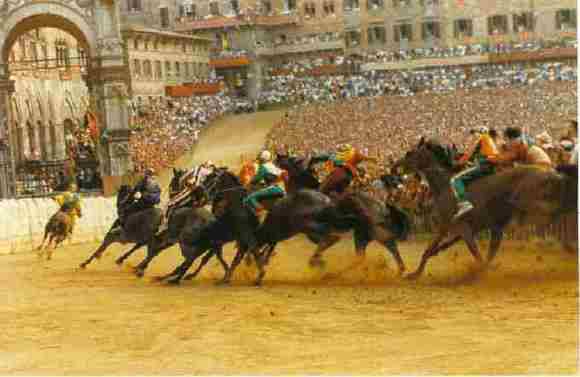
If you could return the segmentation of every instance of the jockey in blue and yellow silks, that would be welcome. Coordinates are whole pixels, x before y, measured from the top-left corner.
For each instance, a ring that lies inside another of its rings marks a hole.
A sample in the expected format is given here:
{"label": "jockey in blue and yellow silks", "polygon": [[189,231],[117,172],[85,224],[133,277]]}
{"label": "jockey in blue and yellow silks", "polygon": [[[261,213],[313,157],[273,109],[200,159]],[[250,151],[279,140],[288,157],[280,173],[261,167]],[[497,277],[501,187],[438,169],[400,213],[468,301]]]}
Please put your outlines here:
{"label": "jockey in blue and yellow silks", "polygon": [[284,171],[273,164],[272,159],[272,154],[268,151],[263,151],[259,157],[259,165],[256,174],[249,184],[253,185],[265,182],[268,186],[247,196],[243,203],[247,205],[257,214],[264,209],[261,204],[262,200],[281,198],[286,195],[284,176]]}
{"label": "jockey in blue and yellow silks", "polygon": [[473,209],[473,204],[465,199],[465,188],[467,184],[479,178],[490,175],[495,173],[495,160],[498,154],[498,149],[490,135],[487,127],[483,126],[471,131],[476,136],[476,140],[459,160],[459,164],[463,165],[470,161],[474,162],[474,166],[466,169],[457,174],[451,178],[451,188],[457,200],[457,211],[454,216],[454,220],[458,218],[469,211]]}
{"label": "jockey in blue and yellow silks", "polygon": [[71,220],[71,232],[73,231],[76,224],[77,219],[82,216],[81,204],[81,200],[80,195],[76,192],[77,190],[76,184],[72,183],[68,185],[68,190],[59,195],[53,197],[53,200],[55,200],[59,206],[59,210],[69,213]]}

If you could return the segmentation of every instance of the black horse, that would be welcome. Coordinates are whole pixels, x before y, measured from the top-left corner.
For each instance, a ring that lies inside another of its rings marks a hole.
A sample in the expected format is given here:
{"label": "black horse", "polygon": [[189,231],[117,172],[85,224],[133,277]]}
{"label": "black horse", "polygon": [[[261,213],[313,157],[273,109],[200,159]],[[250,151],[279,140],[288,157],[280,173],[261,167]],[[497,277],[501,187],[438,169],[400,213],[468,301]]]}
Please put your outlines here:
{"label": "black horse", "polygon": [[[115,225],[118,219],[107,233],[99,248],[84,262],[79,266],[83,269],[95,259],[99,259],[107,248],[114,243],[134,243],[138,245],[147,245],[148,250],[148,254],[154,254],[158,247],[155,235],[161,224],[162,218],[161,210],[157,208],[150,208],[128,215],[122,228]],[[129,186],[123,185],[120,189],[117,196],[117,207],[119,211],[129,205],[133,192]]]}
{"label": "black horse", "polygon": [[[194,277],[214,254],[221,258],[221,246],[231,242],[237,242],[238,252],[232,263],[237,265],[248,251],[253,255],[259,270],[261,270],[255,235],[259,222],[255,214],[242,203],[247,193],[237,177],[225,168],[218,168],[208,175],[201,186],[205,195],[212,203],[213,211],[216,216],[215,220],[209,221],[189,238],[183,238],[180,244],[185,261],[171,273],[159,279],[172,277],[171,282],[176,284],[180,281],[197,258],[206,254],[200,266],[194,274],[188,275],[189,279]],[[223,261],[222,265],[226,271],[223,281],[229,281],[231,271]]]}

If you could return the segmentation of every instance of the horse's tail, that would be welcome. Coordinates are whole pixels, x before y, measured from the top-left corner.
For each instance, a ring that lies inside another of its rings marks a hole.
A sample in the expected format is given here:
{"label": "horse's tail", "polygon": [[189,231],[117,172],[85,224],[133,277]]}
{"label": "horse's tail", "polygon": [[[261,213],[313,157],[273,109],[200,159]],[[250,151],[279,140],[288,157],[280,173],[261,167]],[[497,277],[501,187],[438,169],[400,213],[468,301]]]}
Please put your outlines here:
{"label": "horse's tail", "polygon": [[315,219],[320,222],[327,224],[341,231],[346,231],[351,229],[357,226],[360,222],[357,216],[352,215],[348,215],[341,213],[335,206],[331,206],[325,208],[315,216]]}
{"label": "horse's tail", "polygon": [[407,240],[411,227],[411,222],[410,218],[408,214],[402,210],[386,202],[386,206],[388,210],[388,215],[390,218],[392,226],[392,230],[397,237],[397,239],[402,241]]}

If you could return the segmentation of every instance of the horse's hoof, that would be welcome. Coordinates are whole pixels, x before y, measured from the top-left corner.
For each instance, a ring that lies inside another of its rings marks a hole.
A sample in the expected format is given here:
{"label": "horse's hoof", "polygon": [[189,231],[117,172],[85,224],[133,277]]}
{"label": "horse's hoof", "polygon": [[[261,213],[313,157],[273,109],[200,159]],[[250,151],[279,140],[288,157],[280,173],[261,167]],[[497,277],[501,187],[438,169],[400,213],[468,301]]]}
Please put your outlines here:
{"label": "horse's hoof", "polygon": [[115,261],[116,265],[118,265],[120,268],[123,264],[123,260],[117,260]]}
{"label": "horse's hoof", "polygon": [[420,273],[416,272],[412,272],[414,273],[410,273],[406,275],[405,274],[405,279],[408,280],[413,281],[418,279],[420,275]]}
{"label": "horse's hoof", "polygon": [[166,279],[165,278],[164,276],[154,276],[156,277],[152,277],[151,280],[153,282],[162,282]]}
{"label": "horse's hoof", "polygon": [[87,265],[86,263],[83,263],[79,265],[79,269],[84,270],[85,270]]}
{"label": "horse's hoof", "polygon": [[188,281],[193,279],[196,276],[193,274],[189,274],[185,276],[182,280],[188,280]]}
{"label": "horse's hoof", "polygon": [[180,283],[180,279],[170,279],[172,280],[168,280],[167,283],[169,285],[179,285]]}
{"label": "horse's hoof", "polygon": [[141,278],[144,276],[144,271],[140,269],[135,269],[134,272],[136,276],[136,277]]}
{"label": "horse's hoof", "polygon": [[320,258],[311,258],[309,263],[311,267],[324,268],[326,263],[325,262],[325,261]]}
{"label": "horse's hoof", "polygon": [[218,281],[214,284],[217,286],[223,286],[228,285],[230,284],[230,280],[223,279]]}

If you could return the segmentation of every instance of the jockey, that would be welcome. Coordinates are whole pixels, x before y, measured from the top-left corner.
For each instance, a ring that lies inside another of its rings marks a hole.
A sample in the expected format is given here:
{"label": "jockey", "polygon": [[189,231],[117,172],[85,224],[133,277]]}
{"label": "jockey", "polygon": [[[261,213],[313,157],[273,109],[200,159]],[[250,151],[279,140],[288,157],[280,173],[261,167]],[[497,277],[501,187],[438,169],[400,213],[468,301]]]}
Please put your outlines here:
{"label": "jockey", "polygon": [[61,211],[69,213],[71,218],[71,233],[77,221],[77,218],[82,217],[81,204],[81,200],[80,195],[76,193],[77,189],[76,184],[70,183],[68,186],[66,191],[60,195],[53,197],[53,200],[55,200],[59,206]]}
{"label": "jockey", "polygon": [[504,135],[507,140],[507,150],[499,154],[494,161],[502,164],[518,162],[524,164],[540,166],[548,168],[552,168],[552,162],[546,151],[535,145],[530,145],[524,140],[521,128],[517,127],[509,127],[505,130]]}
{"label": "jockey", "polygon": [[495,167],[493,163],[498,154],[497,148],[489,134],[489,128],[482,126],[471,131],[475,136],[475,141],[468,150],[459,160],[459,165],[463,165],[472,160],[476,164],[462,171],[451,178],[451,188],[457,200],[457,211],[453,218],[456,219],[474,208],[472,203],[465,199],[465,188],[466,184],[476,179],[493,174],[495,171]]}
{"label": "jockey", "polygon": [[332,163],[333,167],[332,171],[321,185],[320,191],[327,195],[333,192],[341,194],[347,189],[351,182],[358,174],[357,167],[361,162],[368,161],[376,162],[377,158],[366,156],[348,144],[343,144],[338,146],[338,151],[335,156],[325,154],[314,157],[311,161],[311,164],[328,161]]}
{"label": "jockey", "polygon": [[249,184],[253,185],[261,183],[263,180],[268,186],[247,196],[243,203],[247,205],[257,214],[264,209],[260,202],[267,199],[283,198],[286,195],[284,179],[284,171],[273,164],[271,151],[263,150],[259,156],[259,165],[256,174]]}
{"label": "jockey", "polygon": [[147,209],[155,207],[156,205],[160,203],[161,191],[159,184],[155,180],[154,175],[155,173],[153,169],[149,168],[145,170],[143,179],[137,184],[133,190],[133,197],[134,201],[128,207],[123,210],[123,214],[121,217],[121,226],[124,226],[124,220],[131,214]]}
{"label": "jockey", "polygon": [[578,149],[579,147],[577,139],[577,132],[578,134],[577,125],[577,120],[571,120],[570,122],[571,124],[569,132],[571,138],[574,142],[574,148],[571,155],[569,162],[569,164],[574,165],[578,165],[578,153],[579,153]]}

